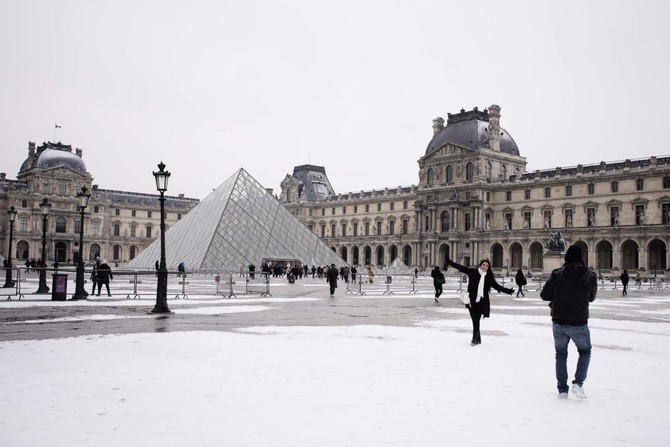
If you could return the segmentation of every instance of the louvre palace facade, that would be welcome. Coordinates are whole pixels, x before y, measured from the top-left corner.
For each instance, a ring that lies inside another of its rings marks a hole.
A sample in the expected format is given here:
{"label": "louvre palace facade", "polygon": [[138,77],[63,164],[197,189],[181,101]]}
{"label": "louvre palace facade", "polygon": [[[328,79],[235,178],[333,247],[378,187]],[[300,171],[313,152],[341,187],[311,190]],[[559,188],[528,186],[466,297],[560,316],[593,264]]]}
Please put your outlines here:
{"label": "louvre palace facade", "polygon": [[[61,143],[44,142],[40,147],[29,141],[27,157],[21,167],[16,180],[7,179],[6,173],[0,173],[0,254],[6,258],[9,241],[10,226],[7,210],[13,206],[17,212],[12,234],[11,258],[13,263],[20,266],[27,260],[42,258],[43,221],[40,204],[46,197],[52,206],[47,217],[46,243],[46,260],[49,265],[56,260],[60,263],[70,263],[78,261],[80,222],[81,216],[77,194],[84,186],[92,194],[84,215],[83,260],[88,261],[99,257],[115,263],[123,263],[132,259],[151,243],[160,236],[160,204],[158,195],[103,189],[94,184],[92,175],[88,172],[82,157],[83,151]],[[165,196],[166,228],[174,224],[200,202],[195,199],[180,197]]]}
{"label": "louvre palace facade", "polygon": [[347,262],[356,265],[388,266],[398,257],[410,268],[426,269],[436,265],[444,266],[447,256],[466,266],[488,257],[497,271],[511,271],[520,268],[536,271],[549,271],[547,242],[551,233],[559,232],[568,244],[577,244],[583,249],[585,264],[603,273],[624,270],[657,273],[668,269],[668,245],[670,241],[670,157],[653,156],[648,158],[559,167],[529,172],[513,138],[500,124],[500,106],[493,105],[484,110],[476,109],[448,115],[447,123],[441,118],[433,119],[433,134],[424,153],[418,160],[418,184],[335,194],[323,167],[311,165],[296,166],[292,175],[287,175],[281,183],[281,202]]}

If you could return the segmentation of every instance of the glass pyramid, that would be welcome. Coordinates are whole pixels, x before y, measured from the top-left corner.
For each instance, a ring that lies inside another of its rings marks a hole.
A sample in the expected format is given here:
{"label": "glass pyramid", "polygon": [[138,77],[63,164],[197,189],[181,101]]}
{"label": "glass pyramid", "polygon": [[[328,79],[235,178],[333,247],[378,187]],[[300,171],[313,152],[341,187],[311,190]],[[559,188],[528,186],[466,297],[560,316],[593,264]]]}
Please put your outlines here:
{"label": "glass pyramid", "polygon": [[[187,270],[206,270],[239,272],[241,267],[245,270],[251,262],[259,268],[264,260],[296,261],[310,266],[329,265],[333,263],[338,266],[347,264],[327,246],[248,173],[244,169],[240,169],[209,195],[165,233],[166,263],[169,270],[176,269],[180,262],[184,262]],[[160,259],[160,239],[159,238],[126,265],[129,269],[154,269],[156,261]]]}

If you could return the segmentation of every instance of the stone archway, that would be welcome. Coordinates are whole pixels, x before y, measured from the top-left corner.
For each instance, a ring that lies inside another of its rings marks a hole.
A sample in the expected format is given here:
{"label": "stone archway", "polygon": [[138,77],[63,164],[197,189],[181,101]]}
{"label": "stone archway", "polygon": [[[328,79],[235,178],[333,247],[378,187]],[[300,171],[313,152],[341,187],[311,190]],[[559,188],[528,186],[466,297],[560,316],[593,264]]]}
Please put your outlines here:
{"label": "stone archway", "polygon": [[447,269],[447,265],[446,261],[450,256],[450,248],[448,244],[444,243],[438,247],[436,264],[443,269]]}
{"label": "stone archway", "polygon": [[377,266],[381,266],[385,265],[384,259],[385,253],[384,247],[380,245],[380,246],[377,247],[376,252],[376,264]]}
{"label": "stone archway", "polygon": [[625,241],[622,245],[621,250],[621,262],[620,260],[621,269],[639,269],[639,248],[638,244],[634,241],[629,239]]}
{"label": "stone archway", "polygon": [[410,266],[412,263],[411,258],[412,260],[412,250],[410,245],[405,245],[402,251],[403,255],[402,256],[402,261],[406,264],[404,265]]}
{"label": "stone archway", "polygon": [[544,249],[542,244],[536,241],[530,245],[530,268],[532,269],[543,270],[543,255]]}
{"label": "stone archway", "polygon": [[613,266],[613,248],[611,243],[607,240],[599,241],[596,247],[596,271],[607,270],[611,270]]}
{"label": "stone archway", "polygon": [[359,258],[359,248],[356,246],[355,245],[352,249],[352,265],[360,265]]}
{"label": "stone archway", "polygon": [[510,248],[510,254],[511,262],[510,269],[514,270],[518,270],[519,268],[523,268],[523,248],[521,244],[515,241]]}
{"label": "stone archway", "polygon": [[655,240],[650,241],[647,247],[648,265],[649,271],[659,271],[659,273],[667,269],[667,249],[666,244],[662,241],[658,239],[653,239]]}
{"label": "stone archway", "polygon": [[340,250],[340,256],[345,263],[348,262],[348,252],[347,247],[343,246]]}
{"label": "stone archway", "polygon": [[504,264],[503,255],[503,246],[499,243],[494,243],[491,249],[491,267],[498,269],[503,268]]}

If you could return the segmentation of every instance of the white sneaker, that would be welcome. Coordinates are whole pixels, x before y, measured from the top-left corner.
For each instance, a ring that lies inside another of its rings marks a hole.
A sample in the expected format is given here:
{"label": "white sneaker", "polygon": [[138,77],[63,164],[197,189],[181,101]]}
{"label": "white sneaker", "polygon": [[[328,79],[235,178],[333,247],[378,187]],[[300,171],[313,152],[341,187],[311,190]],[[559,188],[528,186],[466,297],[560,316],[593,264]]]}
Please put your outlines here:
{"label": "white sneaker", "polygon": [[566,392],[561,392],[558,394],[558,398],[562,400],[564,399],[568,399],[568,393]]}
{"label": "white sneaker", "polygon": [[582,386],[579,385],[575,383],[572,385],[571,392],[576,395],[574,396],[580,399],[586,399],[586,395]]}

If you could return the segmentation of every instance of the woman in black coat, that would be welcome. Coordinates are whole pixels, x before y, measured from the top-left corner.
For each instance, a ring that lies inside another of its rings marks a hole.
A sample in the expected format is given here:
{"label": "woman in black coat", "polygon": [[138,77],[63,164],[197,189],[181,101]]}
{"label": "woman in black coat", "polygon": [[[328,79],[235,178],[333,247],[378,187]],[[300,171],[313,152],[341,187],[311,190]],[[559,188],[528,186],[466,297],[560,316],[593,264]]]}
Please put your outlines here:
{"label": "woman in black coat", "polygon": [[525,276],[521,268],[519,268],[516,274],[515,279],[515,283],[517,284],[518,288],[516,296],[518,297],[520,292],[522,296],[525,296],[523,290],[523,286],[527,285],[527,281]]}
{"label": "woman in black coat", "polygon": [[627,269],[624,269],[623,273],[620,275],[620,279],[622,283],[623,287],[623,291],[622,295],[627,295],[627,286],[629,282],[629,276],[627,272]]}
{"label": "woman in black coat", "polygon": [[435,291],[435,303],[439,303],[438,297],[439,298],[443,291],[443,285],[445,282],[445,277],[438,266],[435,266],[431,272],[431,276],[433,280]]}
{"label": "woman in black coat", "polygon": [[489,293],[491,288],[503,293],[512,294],[515,289],[505,288],[497,283],[490,268],[490,261],[486,259],[480,261],[479,268],[473,268],[465,267],[448,259],[448,264],[468,276],[468,287],[469,303],[465,305],[468,309],[473,323],[473,337],[471,343],[472,347],[481,343],[480,322],[481,317],[488,318],[490,315],[490,304]]}

